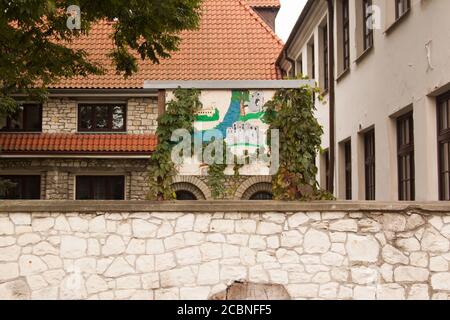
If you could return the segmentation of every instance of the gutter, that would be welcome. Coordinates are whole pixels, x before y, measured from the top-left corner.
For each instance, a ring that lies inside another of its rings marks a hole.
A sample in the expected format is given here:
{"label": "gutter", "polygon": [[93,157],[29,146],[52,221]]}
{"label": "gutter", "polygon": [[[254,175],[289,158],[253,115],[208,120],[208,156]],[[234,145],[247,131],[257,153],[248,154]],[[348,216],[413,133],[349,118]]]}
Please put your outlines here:
{"label": "gutter", "polygon": [[[140,89],[48,89],[48,97],[51,98],[104,98],[106,99],[111,98],[136,98],[157,97],[158,93],[158,90],[151,89],[145,88]],[[15,94],[14,97],[26,97],[28,94]]]}
{"label": "gutter", "polygon": [[[308,0],[308,1],[305,5],[304,9],[302,10],[301,14],[293,28],[291,33],[286,43],[285,44],[285,50],[290,47],[296,36],[297,31],[301,28],[306,17],[311,9],[313,5],[317,0]],[[287,55],[285,56],[284,51],[283,49],[283,51],[279,56],[276,62],[276,63],[279,67],[281,63],[281,60],[285,57],[287,61],[288,59]]]}

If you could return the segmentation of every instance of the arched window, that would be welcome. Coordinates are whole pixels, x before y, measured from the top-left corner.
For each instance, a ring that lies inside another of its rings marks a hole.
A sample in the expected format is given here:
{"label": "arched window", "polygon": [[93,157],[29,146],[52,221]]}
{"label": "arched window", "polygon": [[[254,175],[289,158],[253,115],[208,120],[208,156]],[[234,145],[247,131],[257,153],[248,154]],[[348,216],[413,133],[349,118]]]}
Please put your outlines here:
{"label": "arched window", "polygon": [[273,184],[265,182],[261,182],[252,185],[244,192],[241,199],[244,200],[273,200],[272,185]]}
{"label": "arched window", "polygon": [[259,191],[261,192],[257,192],[252,195],[249,200],[272,200],[273,198],[273,197],[272,193],[265,191]]}
{"label": "arched window", "polygon": [[202,191],[196,186],[190,183],[184,182],[178,182],[180,183],[175,183],[172,185],[172,189],[173,189],[176,195],[176,200],[185,201],[205,200],[205,197]]}
{"label": "arched window", "polygon": [[176,199],[182,201],[193,201],[198,200],[197,198],[192,192],[184,190],[178,190],[180,191],[176,191]]}

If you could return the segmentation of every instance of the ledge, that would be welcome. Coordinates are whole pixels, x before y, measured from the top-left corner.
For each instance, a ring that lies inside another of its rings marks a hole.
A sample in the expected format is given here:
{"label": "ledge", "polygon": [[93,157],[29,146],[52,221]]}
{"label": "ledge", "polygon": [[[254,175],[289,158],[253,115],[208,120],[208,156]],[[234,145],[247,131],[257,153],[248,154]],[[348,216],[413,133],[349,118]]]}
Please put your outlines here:
{"label": "ledge", "polygon": [[266,212],[339,212],[343,211],[350,212],[404,212],[409,211],[437,213],[450,213],[450,203],[444,202],[356,202],[352,201],[322,202],[292,202],[270,201],[195,201],[191,202],[183,201],[159,202],[137,201],[0,201],[0,213],[14,213],[27,212],[40,213],[44,212],[49,213],[72,213],[76,212],[83,213],[124,212],[233,212],[249,213]]}
{"label": "ledge", "polygon": [[363,51],[358,57],[355,61],[356,64],[358,64],[367,56],[374,50],[374,45],[371,46]]}
{"label": "ledge", "polygon": [[410,15],[411,9],[409,9],[397,19],[388,26],[384,32],[384,33],[387,37],[393,30],[397,28],[398,25]]}

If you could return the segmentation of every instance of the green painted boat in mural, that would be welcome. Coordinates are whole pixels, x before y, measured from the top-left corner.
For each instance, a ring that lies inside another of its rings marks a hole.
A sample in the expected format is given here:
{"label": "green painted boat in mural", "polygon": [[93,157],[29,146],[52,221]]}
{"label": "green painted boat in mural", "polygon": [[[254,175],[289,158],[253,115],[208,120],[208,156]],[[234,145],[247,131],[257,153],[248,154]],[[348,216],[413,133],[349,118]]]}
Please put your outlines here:
{"label": "green painted boat in mural", "polygon": [[220,118],[220,114],[218,109],[216,107],[215,110],[213,114],[202,114],[196,115],[195,121],[200,122],[209,122],[218,121]]}

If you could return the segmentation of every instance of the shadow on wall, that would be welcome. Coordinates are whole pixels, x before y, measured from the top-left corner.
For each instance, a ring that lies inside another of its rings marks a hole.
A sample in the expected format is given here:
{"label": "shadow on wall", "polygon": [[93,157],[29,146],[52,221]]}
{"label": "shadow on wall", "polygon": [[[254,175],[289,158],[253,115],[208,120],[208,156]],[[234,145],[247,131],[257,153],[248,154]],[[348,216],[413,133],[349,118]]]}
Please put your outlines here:
{"label": "shadow on wall", "polygon": [[284,286],[279,284],[257,284],[245,282],[235,282],[226,289],[226,290],[218,293],[209,298],[211,300],[291,300],[291,298]]}

